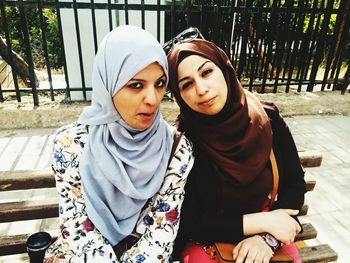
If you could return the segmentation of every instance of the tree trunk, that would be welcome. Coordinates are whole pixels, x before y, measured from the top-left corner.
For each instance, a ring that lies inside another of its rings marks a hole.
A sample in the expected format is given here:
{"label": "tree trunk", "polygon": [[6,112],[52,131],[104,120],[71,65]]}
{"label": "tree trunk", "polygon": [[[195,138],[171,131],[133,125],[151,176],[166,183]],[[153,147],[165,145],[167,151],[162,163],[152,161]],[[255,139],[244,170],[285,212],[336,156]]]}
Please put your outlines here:
{"label": "tree trunk", "polygon": [[[28,87],[30,87],[30,83],[29,70],[28,64],[24,61],[24,59],[19,56],[16,52],[12,51],[12,57],[13,63],[11,63],[8,47],[7,46],[4,39],[0,36],[0,54],[2,58],[6,63],[12,67],[12,69],[16,74],[20,76],[20,77]],[[39,83],[36,75],[35,74],[36,83],[37,87]]]}
{"label": "tree trunk", "polygon": [[350,58],[349,60],[349,64],[348,62],[347,70],[344,76],[344,81],[340,86],[339,84],[339,89],[341,89],[341,94],[343,94],[344,95],[347,88],[350,83]]}

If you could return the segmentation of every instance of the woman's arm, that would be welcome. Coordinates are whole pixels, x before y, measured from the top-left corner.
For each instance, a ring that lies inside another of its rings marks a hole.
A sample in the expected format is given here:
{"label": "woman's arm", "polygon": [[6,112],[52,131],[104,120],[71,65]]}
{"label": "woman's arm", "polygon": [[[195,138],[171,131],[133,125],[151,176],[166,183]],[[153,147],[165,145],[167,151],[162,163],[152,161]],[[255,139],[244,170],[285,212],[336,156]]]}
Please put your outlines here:
{"label": "woman's arm", "polygon": [[77,262],[116,262],[116,258],[111,246],[98,230],[94,226],[88,217],[85,208],[85,203],[81,191],[81,182],[78,170],[79,164],[79,157],[82,151],[82,146],[85,142],[81,141],[86,132],[84,133],[84,126],[77,126],[73,125],[60,129],[53,141],[53,152],[51,166],[56,178],[56,187],[59,199],[59,212],[60,234],[57,240],[48,250],[46,254],[46,259],[62,253],[66,261]]}
{"label": "woman's arm", "polygon": [[145,263],[168,262],[173,249],[173,243],[176,237],[179,225],[179,220],[180,212],[185,193],[184,188],[190,169],[191,170],[194,160],[192,152],[192,146],[183,135],[181,140],[167,170],[165,178],[160,190],[152,199],[142,213],[136,228],[136,232],[140,233],[141,237],[137,243],[130,249],[123,254],[121,258],[121,262],[141,262]]}
{"label": "woman's arm", "polygon": [[301,164],[295,143],[291,133],[287,125],[283,119],[278,113],[272,121],[273,130],[276,135],[276,143],[280,153],[280,161],[278,161],[278,164],[282,163],[281,165],[283,177],[279,186],[278,197],[272,208],[272,209],[285,208],[296,209],[300,209],[304,202],[304,196],[306,191],[305,184],[304,176],[305,172]]}

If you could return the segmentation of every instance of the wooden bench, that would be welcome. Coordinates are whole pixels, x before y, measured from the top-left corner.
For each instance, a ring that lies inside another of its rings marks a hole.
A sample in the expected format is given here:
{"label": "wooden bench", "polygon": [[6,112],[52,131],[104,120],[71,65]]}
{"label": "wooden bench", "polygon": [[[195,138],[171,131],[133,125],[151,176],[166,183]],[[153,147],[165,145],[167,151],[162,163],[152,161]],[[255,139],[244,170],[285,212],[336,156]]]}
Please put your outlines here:
{"label": "wooden bench", "polygon": [[[18,202],[0,203],[0,223],[11,222],[22,220],[40,219],[58,217],[58,205],[56,200],[42,200],[40,201],[26,201]],[[0,172],[0,191],[24,190],[28,189],[51,188],[55,187],[55,181],[51,171],[12,171],[10,172]],[[305,240],[313,239],[317,237],[317,231],[310,223],[303,224],[304,232],[296,237],[298,247],[303,263],[325,262],[329,262],[337,260],[337,254],[328,244],[312,246],[306,246]],[[26,252],[26,248],[25,244],[29,234],[5,236],[0,237],[0,256],[17,254]],[[317,151],[300,151],[299,154],[301,162],[305,168],[310,167],[317,167],[321,165],[322,157]],[[309,192],[314,190],[316,184],[315,180],[306,178],[306,187]],[[304,204],[299,214],[300,216],[308,214],[308,205]]]}

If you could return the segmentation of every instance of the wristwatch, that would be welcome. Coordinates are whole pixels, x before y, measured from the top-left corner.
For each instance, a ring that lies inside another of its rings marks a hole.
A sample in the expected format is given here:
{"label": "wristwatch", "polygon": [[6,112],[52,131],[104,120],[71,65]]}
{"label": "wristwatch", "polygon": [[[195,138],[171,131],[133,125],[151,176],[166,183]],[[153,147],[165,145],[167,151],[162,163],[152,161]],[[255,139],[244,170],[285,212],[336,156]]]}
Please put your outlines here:
{"label": "wristwatch", "polygon": [[280,245],[280,243],[275,237],[268,233],[267,233],[263,235],[262,236],[263,240],[264,239],[268,246],[270,246],[274,252]]}

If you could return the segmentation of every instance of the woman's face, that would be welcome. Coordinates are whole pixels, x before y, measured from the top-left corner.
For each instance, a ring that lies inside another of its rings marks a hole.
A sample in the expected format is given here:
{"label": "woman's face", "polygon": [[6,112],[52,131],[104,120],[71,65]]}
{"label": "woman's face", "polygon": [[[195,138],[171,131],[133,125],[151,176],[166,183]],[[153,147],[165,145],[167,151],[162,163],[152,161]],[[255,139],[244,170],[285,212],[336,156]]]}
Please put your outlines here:
{"label": "woman's face", "polygon": [[224,106],[227,98],[227,85],[223,74],[220,68],[210,60],[198,55],[191,55],[181,61],[178,67],[178,87],[182,98],[191,109],[197,112],[208,115],[214,115],[220,112]]}
{"label": "woman's face", "polygon": [[113,97],[113,103],[118,112],[126,123],[133,128],[138,129],[146,129],[152,125],[157,110],[164,95],[166,84],[166,77],[162,67],[156,62],[149,65],[139,72],[122,87]]}

